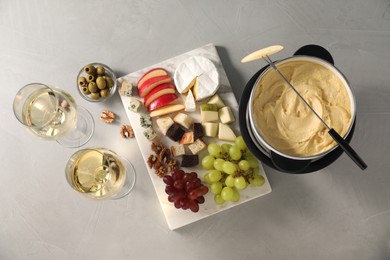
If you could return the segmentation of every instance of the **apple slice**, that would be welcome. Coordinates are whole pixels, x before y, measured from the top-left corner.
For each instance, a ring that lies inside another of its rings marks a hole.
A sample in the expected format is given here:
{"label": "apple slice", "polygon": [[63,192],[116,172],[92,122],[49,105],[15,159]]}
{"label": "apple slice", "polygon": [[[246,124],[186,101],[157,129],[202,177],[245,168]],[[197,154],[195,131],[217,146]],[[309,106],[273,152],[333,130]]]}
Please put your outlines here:
{"label": "apple slice", "polygon": [[185,106],[182,104],[171,104],[173,105],[168,105],[161,108],[153,111],[150,113],[150,117],[154,117],[161,116],[176,112],[183,110],[184,110]]}
{"label": "apple slice", "polygon": [[143,98],[150,93],[151,89],[152,90],[159,85],[172,82],[172,78],[168,75],[164,75],[162,76],[158,76],[150,78],[147,80],[140,86],[139,91],[139,96]]}
{"label": "apple slice", "polygon": [[155,110],[159,108],[167,105],[172,102],[178,98],[176,94],[166,94],[161,96],[152,102],[150,104],[148,107],[148,111],[150,112]]}
{"label": "apple slice", "polygon": [[147,80],[153,77],[168,75],[168,73],[165,69],[161,68],[155,68],[146,72],[139,80],[137,84],[138,88]]}
{"label": "apple slice", "polygon": [[144,105],[145,107],[149,106],[150,103],[158,98],[163,95],[168,94],[175,94],[176,90],[175,85],[174,85],[171,83],[165,83],[158,86],[149,92],[149,94],[145,96],[144,101]]}

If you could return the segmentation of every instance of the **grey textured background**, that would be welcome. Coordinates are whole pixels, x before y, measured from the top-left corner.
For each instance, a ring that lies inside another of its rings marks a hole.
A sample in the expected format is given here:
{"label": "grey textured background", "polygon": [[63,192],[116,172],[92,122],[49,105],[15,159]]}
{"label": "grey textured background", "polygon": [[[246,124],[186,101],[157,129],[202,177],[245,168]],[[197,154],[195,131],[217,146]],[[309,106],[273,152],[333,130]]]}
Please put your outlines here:
{"label": "grey textured background", "polygon": [[[0,106],[0,160],[2,166],[0,173],[0,259],[269,259],[390,259],[390,158],[388,153],[390,144],[390,3],[386,0],[313,1],[309,0],[281,1],[204,1],[98,1],[0,0],[0,73],[1,85]],[[357,123],[352,145],[368,163],[369,168],[363,173],[344,155],[332,165],[319,172],[297,176],[284,174],[265,167],[273,189],[271,194],[175,231],[169,231],[135,140],[123,141],[118,134],[118,125],[106,126],[97,120],[100,110],[107,108],[119,114],[121,123],[128,123],[118,95],[105,104],[89,104],[78,96],[75,86],[77,72],[86,63],[98,61],[108,64],[120,76],[212,42],[217,46],[228,76],[238,98],[246,83],[262,64],[258,63],[240,64],[241,58],[253,51],[272,44],[282,44],[286,49],[274,58],[287,57],[304,44],[313,43],[322,45],[332,53],[337,67],[344,72],[354,89],[357,101]],[[13,98],[19,88],[31,81],[57,85],[69,91],[81,105],[87,107],[96,118],[96,132],[88,146],[103,146],[113,149],[131,160],[137,169],[138,177],[135,189],[129,197],[116,201],[95,202],[82,199],[69,188],[64,177],[64,168],[67,158],[76,150],[63,148],[54,142],[48,142],[31,137],[13,116],[12,107]]]}

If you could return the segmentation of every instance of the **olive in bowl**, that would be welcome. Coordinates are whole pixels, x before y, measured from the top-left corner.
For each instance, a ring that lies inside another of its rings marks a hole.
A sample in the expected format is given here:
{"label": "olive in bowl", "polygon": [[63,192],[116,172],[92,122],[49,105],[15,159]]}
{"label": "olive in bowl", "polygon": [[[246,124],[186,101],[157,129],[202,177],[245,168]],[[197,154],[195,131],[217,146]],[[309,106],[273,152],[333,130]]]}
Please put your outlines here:
{"label": "olive in bowl", "polygon": [[77,88],[82,97],[88,101],[93,102],[100,102],[106,100],[111,97],[115,93],[117,86],[116,80],[116,76],[110,68],[104,64],[98,63],[92,63],[83,67],[78,74],[77,79]]}

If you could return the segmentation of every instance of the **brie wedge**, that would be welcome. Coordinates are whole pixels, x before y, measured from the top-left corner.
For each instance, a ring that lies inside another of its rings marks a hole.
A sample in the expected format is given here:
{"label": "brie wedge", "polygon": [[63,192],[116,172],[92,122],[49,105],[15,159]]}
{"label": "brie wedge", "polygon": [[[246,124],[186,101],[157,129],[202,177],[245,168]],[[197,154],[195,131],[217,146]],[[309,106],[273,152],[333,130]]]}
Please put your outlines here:
{"label": "brie wedge", "polygon": [[177,67],[174,74],[174,79],[177,90],[180,94],[186,93],[189,89],[193,88],[193,94],[195,97],[196,101],[202,100],[215,94],[218,89],[219,85],[219,76],[218,71],[216,67],[212,61],[202,56],[193,56],[186,60]]}
{"label": "brie wedge", "polygon": [[192,112],[196,111],[196,104],[193,94],[191,90],[189,90],[186,98],[185,105],[185,111],[188,112]]}

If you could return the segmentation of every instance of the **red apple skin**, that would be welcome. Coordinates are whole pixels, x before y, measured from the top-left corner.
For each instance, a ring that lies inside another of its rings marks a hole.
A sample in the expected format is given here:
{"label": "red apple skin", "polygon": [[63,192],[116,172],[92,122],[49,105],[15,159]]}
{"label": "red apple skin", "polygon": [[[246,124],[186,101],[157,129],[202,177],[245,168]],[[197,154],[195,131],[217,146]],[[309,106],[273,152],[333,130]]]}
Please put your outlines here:
{"label": "red apple skin", "polygon": [[143,98],[150,93],[150,91],[157,87],[158,86],[165,83],[169,83],[172,82],[172,78],[168,75],[163,75],[165,76],[161,76],[153,77],[147,80],[143,83],[139,89],[139,96]]}
{"label": "red apple skin", "polygon": [[151,112],[157,109],[167,105],[177,99],[179,97],[175,94],[166,94],[164,95],[163,95],[152,102],[151,102],[149,106],[147,107],[149,112]]}
{"label": "red apple skin", "polygon": [[165,94],[175,94],[176,90],[175,85],[171,83],[165,83],[158,86],[149,92],[149,94],[145,96],[144,101],[144,106],[146,106],[146,107],[153,101],[159,97]]}
{"label": "red apple skin", "polygon": [[168,75],[168,73],[165,69],[161,68],[154,68],[148,71],[138,80],[137,84],[138,88],[147,80],[153,77],[160,76]]}

